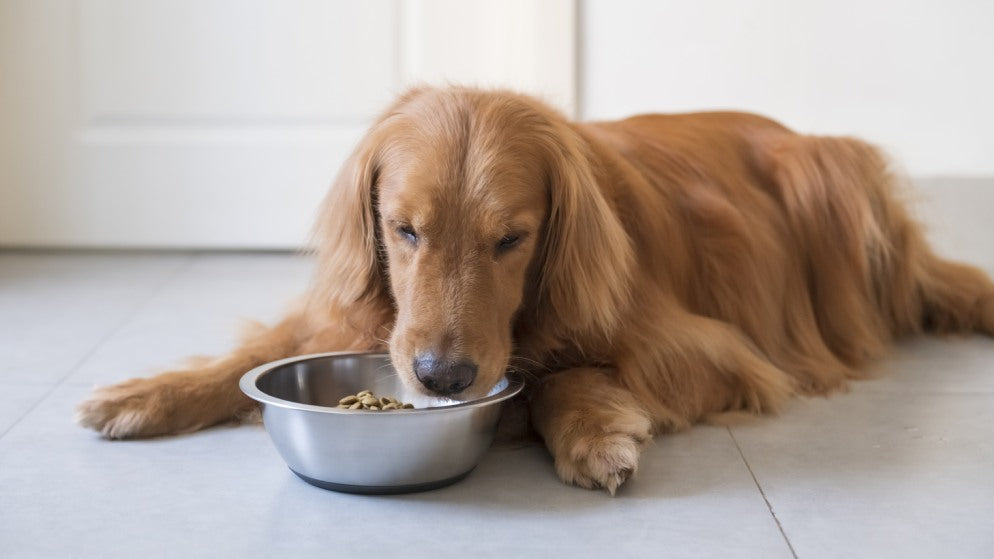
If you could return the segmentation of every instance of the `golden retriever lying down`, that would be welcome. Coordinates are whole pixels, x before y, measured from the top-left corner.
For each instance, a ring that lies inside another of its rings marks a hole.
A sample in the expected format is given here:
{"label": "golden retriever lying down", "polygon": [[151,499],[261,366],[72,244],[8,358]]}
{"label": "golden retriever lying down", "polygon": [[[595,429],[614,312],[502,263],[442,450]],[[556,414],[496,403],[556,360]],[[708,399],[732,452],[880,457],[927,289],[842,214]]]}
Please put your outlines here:
{"label": "golden retriever lying down", "polygon": [[617,122],[573,123],[533,98],[506,92],[450,88],[410,90],[380,117],[345,164],[318,216],[316,277],[302,305],[278,324],[252,335],[230,355],[201,366],[103,388],[79,407],[79,422],[115,439],[188,432],[232,419],[255,405],[238,390],[239,376],[256,365],[293,355],[334,350],[386,348],[403,380],[426,391],[467,399],[485,394],[510,367],[526,371],[531,424],[544,439],[563,481],[613,492],[636,471],[640,450],[658,433],[680,429],[726,412],[774,412],[793,394],[825,394],[862,375],[859,368],[882,353],[895,337],[926,332],[994,332],[994,283],[980,270],[936,257],[898,199],[884,156],[856,139],[799,135],[763,117],[732,112],[638,116]]}

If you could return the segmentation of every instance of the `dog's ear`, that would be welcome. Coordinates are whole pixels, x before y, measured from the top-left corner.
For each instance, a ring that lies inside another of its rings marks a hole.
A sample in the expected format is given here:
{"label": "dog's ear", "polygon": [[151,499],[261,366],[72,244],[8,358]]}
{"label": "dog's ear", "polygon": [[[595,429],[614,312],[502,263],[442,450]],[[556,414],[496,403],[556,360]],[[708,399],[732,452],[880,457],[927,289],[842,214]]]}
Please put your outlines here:
{"label": "dog's ear", "polygon": [[550,306],[556,318],[556,328],[569,337],[597,334],[607,336],[615,329],[621,312],[629,304],[630,286],[634,257],[630,240],[613,208],[596,182],[589,145],[562,119],[554,119],[550,133],[546,135],[550,205],[539,273],[539,303]]}
{"label": "dog's ear", "polygon": [[[389,306],[389,293],[385,278],[385,263],[380,253],[376,204],[376,184],[380,155],[384,138],[382,119],[373,126],[344,163],[319,209],[312,235],[312,245],[316,251],[317,267],[310,293],[311,299],[309,306],[343,314],[346,318],[366,321],[365,317],[382,315]],[[353,324],[357,329],[364,330],[379,327],[374,324]]]}

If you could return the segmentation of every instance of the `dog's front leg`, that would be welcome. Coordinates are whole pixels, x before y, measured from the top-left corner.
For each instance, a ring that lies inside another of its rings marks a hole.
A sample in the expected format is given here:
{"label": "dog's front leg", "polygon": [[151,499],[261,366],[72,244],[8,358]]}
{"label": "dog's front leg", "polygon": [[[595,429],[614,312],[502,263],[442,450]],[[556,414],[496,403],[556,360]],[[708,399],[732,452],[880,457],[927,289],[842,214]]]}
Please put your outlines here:
{"label": "dog's front leg", "polygon": [[116,439],[158,436],[190,432],[234,419],[255,408],[255,403],[242,393],[238,385],[240,377],[251,368],[267,362],[301,353],[372,348],[374,343],[336,321],[310,320],[301,313],[292,313],[274,327],[263,328],[246,338],[241,346],[227,356],[182,370],[169,372],[148,378],[137,378],[99,389],[77,408],[77,420],[81,425],[95,429],[108,438]]}
{"label": "dog's front leg", "polygon": [[546,376],[537,388],[531,401],[531,418],[534,426],[544,440],[555,461],[556,472],[566,482],[589,488],[604,488],[613,495],[619,486],[636,473],[640,452],[652,439],[652,422],[648,413],[630,392],[617,382],[614,371],[607,369],[572,369]]}
{"label": "dog's front leg", "polygon": [[263,329],[248,337],[240,347],[227,356],[212,360],[204,360],[198,365],[148,378],[136,378],[99,389],[77,408],[77,420],[81,425],[95,429],[107,438],[118,439],[156,436],[189,432],[236,418],[240,414],[253,408],[254,403],[240,392],[238,384],[241,375],[253,367],[271,360],[289,356],[298,348],[300,335],[305,329],[303,316],[292,314],[275,327]]}

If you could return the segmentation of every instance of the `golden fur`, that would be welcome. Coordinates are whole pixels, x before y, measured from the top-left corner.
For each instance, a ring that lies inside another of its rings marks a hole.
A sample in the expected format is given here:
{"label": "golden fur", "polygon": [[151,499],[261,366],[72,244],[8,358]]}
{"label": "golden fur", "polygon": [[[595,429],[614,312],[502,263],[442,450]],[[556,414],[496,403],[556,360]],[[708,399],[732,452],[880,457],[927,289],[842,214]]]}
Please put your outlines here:
{"label": "golden fur", "polygon": [[253,406],[237,389],[238,377],[255,365],[291,355],[331,350],[388,348],[398,372],[414,387],[413,358],[426,349],[476,362],[480,372],[461,397],[484,394],[510,366],[527,372],[532,425],[545,441],[565,482],[613,491],[636,471],[639,452],[654,434],[679,429],[725,412],[774,412],[793,394],[825,394],[862,375],[861,366],[882,354],[895,337],[930,331],[994,333],[994,283],[980,270],[937,258],[901,203],[883,155],[856,139],[799,135],[770,120],[737,112],[642,116],[615,122],[572,123],[535,99],[511,93],[449,88],[413,90],[400,98],[372,127],[341,171],[320,213],[316,238],[318,269],[304,304],[278,324],[255,332],[231,355],[200,366],[103,388],[79,408],[80,422],[112,438],[141,437],[191,431],[231,419]]}

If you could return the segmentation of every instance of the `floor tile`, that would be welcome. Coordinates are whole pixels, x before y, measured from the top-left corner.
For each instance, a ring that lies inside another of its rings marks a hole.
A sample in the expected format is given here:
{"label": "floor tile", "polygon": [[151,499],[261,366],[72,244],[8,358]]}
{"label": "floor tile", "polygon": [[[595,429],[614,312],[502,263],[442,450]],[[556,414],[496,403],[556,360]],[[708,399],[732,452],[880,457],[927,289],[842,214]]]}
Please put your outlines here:
{"label": "floor tile", "polygon": [[[122,443],[110,443],[72,423],[73,409],[93,386],[156,372],[191,354],[218,354],[234,345],[240,318],[275,321],[308,283],[313,260],[284,254],[85,254],[0,252],[0,522],[0,557],[327,557],[381,542],[407,557],[588,557],[791,557],[791,551],[767,505],[768,500],[798,557],[987,557],[994,544],[994,340],[982,337],[908,340],[872,368],[878,379],[854,384],[852,393],[797,401],[781,416],[731,428],[703,427],[660,439],[644,453],[640,473],[615,497],[561,485],[542,446],[495,447],[467,480],[439,491],[396,497],[363,497],[326,492],[305,484],[288,471],[259,426],[221,427],[188,436]],[[946,238],[965,257],[985,257],[986,241]]]}
{"label": "floor tile", "polygon": [[994,394],[994,339],[987,336],[976,335],[972,336],[954,336],[941,338],[926,336],[905,340],[896,345],[892,353],[869,368],[874,378],[868,381],[853,383],[852,388],[856,392],[925,393]]}
{"label": "floor tile", "polygon": [[208,254],[197,255],[191,264],[160,290],[138,312],[99,347],[67,381],[75,383],[104,385],[137,376],[147,376],[179,364],[190,355],[219,355],[231,350],[238,342],[239,333],[248,319],[271,323],[279,319],[297,297],[301,295],[310,280],[313,263],[310,258],[288,254]]}
{"label": "floor tile", "polygon": [[994,434],[994,395],[861,393],[799,401],[781,417],[734,428],[733,433],[793,547],[800,558],[837,557],[989,557],[994,545]]}
{"label": "floor tile", "polygon": [[50,384],[62,378],[190,260],[190,256],[182,254],[80,253],[36,253],[0,252],[0,354],[0,380],[6,382]]}
{"label": "floor tile", "polygon": [[726,429],[705,427],[662,439],[646,452],[639,476],[614,497],[561,484],[543,447],[536,445],[505,446],[492,450],[467,480],[448,488],[415,495],[380,497],[347,495],[316,489],[295,478],[278,456],[260,426],[222,427],[187,436],[132,442],[107,442],[69,422],[73,405],[87,392],[84,386],[63,385],[0,441],[0,556],[161,557],[322,557],[378,546],[408,557],[658,556],[662,549],[668,557],[732,556],[745,557],[790,557],[790,552]]}
{"label": "floor tile", "polygon": [[49,392],[51,388],[45,384],[31,383],[10,383],[0,382],[0,437]]}

